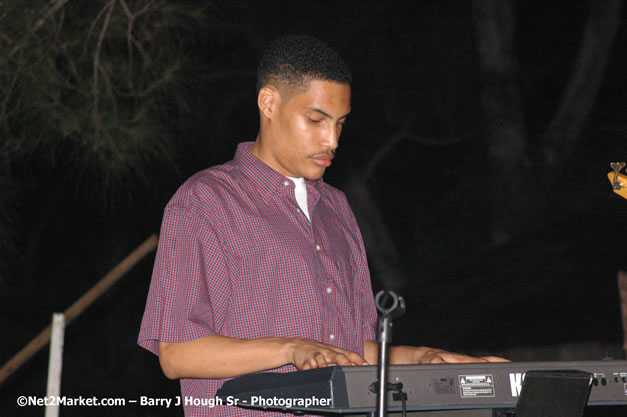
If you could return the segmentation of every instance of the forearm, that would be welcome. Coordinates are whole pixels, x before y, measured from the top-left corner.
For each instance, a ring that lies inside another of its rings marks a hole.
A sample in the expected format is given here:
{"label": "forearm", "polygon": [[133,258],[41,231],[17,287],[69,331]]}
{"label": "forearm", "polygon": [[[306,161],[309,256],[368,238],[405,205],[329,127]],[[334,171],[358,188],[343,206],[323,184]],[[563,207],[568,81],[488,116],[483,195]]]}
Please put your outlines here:
{"label": "forearm", "polygon": [[276,368],[289,363],[290,339],[270,338],[248,339],[238,339],[214,335],[186,342],[176,343],[159,342],[159,358],[164,374],[170,378],[217,378],[232,377],[259,371]]}

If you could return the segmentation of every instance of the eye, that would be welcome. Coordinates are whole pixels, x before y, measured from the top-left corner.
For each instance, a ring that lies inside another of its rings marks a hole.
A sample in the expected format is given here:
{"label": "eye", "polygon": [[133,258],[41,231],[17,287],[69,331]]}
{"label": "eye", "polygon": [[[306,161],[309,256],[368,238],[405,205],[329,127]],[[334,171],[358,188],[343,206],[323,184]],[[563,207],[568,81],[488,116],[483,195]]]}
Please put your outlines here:
{"label": "eye", "polygon": [[314,119],[310,117],[307,117],[308,120],[312,123],[317,124],[321,122],[323,120],[321,119]]}

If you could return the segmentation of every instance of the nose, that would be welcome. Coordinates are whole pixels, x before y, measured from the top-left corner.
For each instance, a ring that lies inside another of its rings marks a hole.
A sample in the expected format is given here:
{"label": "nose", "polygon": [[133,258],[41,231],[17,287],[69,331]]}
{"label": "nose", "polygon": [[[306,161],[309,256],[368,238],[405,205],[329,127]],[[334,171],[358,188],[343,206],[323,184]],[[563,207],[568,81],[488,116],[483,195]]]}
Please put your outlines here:
{"label": "nose", "polygon": [[324,147],[330,149],[333,153],[337,148],[339,143],[339,139],[341,132],[341,125],[337,124],[327,129],[324,134],[322,139],[322,143]]}

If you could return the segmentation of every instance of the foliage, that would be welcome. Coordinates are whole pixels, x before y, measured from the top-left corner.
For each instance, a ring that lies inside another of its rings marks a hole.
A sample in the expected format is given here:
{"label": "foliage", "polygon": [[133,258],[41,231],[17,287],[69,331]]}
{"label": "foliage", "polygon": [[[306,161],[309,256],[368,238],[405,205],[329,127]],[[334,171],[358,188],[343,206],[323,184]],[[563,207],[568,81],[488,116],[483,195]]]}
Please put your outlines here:
{"label": "foliage", "polygon": [[[71,181],[83,180],[98,189],[105,199],[112,198],[115,186],[146,180],[152,164],[174,168],[173,134],[178,114],[186,109],[184,89],[191,89],[194,68],[186,54],[194,35],[205,24],[207,7],[205,2],[184,1],[106,0],[75,1],[65,0],[2,0],[0,4],[0,179],[0,194],[18,196],[15,179],[20,176],[29,176],[22,171],[35,169],[41,174],[44,170],[62,167]],[[19,206],[12,197],[0,200],[0,246],[12,246],[7,231],[14,227],[9,223]]]}

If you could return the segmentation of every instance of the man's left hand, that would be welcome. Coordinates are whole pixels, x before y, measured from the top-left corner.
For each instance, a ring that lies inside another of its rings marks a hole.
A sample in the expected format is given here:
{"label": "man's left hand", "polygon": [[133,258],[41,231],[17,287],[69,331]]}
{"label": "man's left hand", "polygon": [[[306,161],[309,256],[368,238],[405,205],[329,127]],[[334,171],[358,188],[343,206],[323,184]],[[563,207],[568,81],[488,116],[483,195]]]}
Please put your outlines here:
{"label": "man's left hand", "polygon": [[509,362],[509,360],[495,356],[487,356],[475,357],[457,353],[444,351],[445,350],[426,348],[421,348],[425,350],[418,355],[416,363],[427,364],[450,363],[460,363],[483,362]]}
{"label": "man's left hand", "polygon": [[[509,360],[495,356],[487,356],[475,357],[457,353],[449,352],[441,349],[426,347],[402,346],[392,346],[390,349],[390,364],[427,364],[450,363],[490,362],[509,362]],[[364,347],[365,358],[369,364],[376,364],[378,357],[378,346],[376,341],[366,341]]]}

